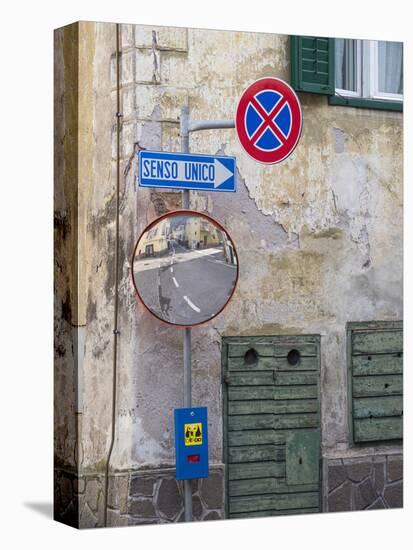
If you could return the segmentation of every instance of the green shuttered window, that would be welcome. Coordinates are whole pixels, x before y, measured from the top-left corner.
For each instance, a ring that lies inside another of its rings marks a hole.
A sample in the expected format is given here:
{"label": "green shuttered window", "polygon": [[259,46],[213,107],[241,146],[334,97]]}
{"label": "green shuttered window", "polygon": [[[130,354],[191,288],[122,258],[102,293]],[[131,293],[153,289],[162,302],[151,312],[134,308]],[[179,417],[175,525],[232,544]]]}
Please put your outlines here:
{"label": "green shuttered window", "polygon": [[393,42],[341,39],[305,36],[290,36],[291,85],[296,91],[327,95],[329,104],[362,108],[403,111],[402,84],[403,80],[402,61],[402,44]]}
{"label": "green shuttered window", "polygon": [[367,323],[349,323],[347,327],[349,368],[350,420],[354,443],[398,440],[402,439],[403,421],[403,331],[401,322],[369,322]]}
{"label": "green shuttered window", "polygon": [[290,41],[291,53],[291,82],[293,87],[298,91],[317,93],[320,94],[333,95],[335,91],[334,60],[334,39],[329,38],[298,36],[292,36]]}

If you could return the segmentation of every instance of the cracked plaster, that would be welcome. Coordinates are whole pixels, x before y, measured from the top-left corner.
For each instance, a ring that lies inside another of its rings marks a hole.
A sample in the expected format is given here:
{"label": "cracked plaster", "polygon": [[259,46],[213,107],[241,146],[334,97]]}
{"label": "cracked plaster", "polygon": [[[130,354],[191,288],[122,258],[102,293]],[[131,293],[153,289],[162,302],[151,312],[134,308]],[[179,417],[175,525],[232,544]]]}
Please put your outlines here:
{"label": "cracked plaster", "polygon": [[[230,306],[214,321],[193,331],[194,403],[209,406],[211,462],[219,464],[222,459],[221,335],[311,333],[322,334],[322,394],[323,450],[348,450],[345,345],[345,325],[347,321],[402,318],[402,199],[401,114],[329,106],[325,97],[300,93],[304,119],[303,132],[298,147],[283,164],[272,166],[258,165],[244,153],[233,130],[198,132],[190,136],[191,150],[200,153],[221,153],[236,156],[238,167],[238,193],[192,194],[191,207],[209,213],[225,224],[237,247],[240,260],[240,282]],[[178,193],[157,193],[136,186],[137,164],[134,154],[137,148],[179,150],[179,106],[188,103],[192,119],[233,119],[238,98],[251,81],[270,74],[289,80],[288,36],[266,34],[125,26],[124,79],[120,96],[128,111],[122,126],[119,322],[120,330],[118,358],[119,368],[117,434],[111,467],[120,469],[173,464],[172,408],[182,405],[182,334],[178,329],[158,324],[136,300],[131,282],[129,259],[136,237],[161,211],[174,209],[179,202]],[[82,420],[82,467],[102,471],[107,454],[113,353],[110,337],[113,320],[113,277],[115,164],[114,97],[110,66],[114,51],[114,25],[96,23],[82,29],[94,39],[90,73],[93,109],[85,112],[85,128],[91,128],[90,164],[84,166],[87,195],[84,240],[79,259],[86,258],[83,282],[89,315],[85,345],[85,408]],[[63,463],[74,453],[72,436],[58,435],[57,450]],[[72,382],[58,369],[58,388]],[[61,353],[66,353],[65,330],[62,324]],[[61,214],[69,197],[65,195],[58,200]],[[62,304],[68,302],[63,292]]]}

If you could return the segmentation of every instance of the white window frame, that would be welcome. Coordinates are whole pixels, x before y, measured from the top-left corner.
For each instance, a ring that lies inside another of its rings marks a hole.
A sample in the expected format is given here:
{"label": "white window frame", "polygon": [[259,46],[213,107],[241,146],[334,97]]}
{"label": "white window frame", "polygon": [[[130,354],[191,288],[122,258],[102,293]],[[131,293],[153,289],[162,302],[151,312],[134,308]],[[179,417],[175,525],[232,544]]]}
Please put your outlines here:
{"label": "white window frame", "polygon": [[373,99],[385,100],[398,101],[403,102],[403,95],[401,94],[388,93],[379,91],[379,81],[378,66],[379,62],[378,45],[378,41],[366,41],[369,52],[369,62],[367,62],[367,66],[371,68],[368,76],[370,97]]}
{"label": "white window frame", "polygon": [[348,97],[362,97],[362,40],[355,40],[356,44],[356,60],[357,64],[356,89],[355,91],[351,90],[336,88],[336,92],[341,95]]}
{"label": "white window frame", "polygon": [[403,94],[399,94],[380,92],[378,88],[378,41],[368,40],[356,40],[357,56],[357,91],[335,88],[337,95],[351,98],[370,99],[403,103]]}

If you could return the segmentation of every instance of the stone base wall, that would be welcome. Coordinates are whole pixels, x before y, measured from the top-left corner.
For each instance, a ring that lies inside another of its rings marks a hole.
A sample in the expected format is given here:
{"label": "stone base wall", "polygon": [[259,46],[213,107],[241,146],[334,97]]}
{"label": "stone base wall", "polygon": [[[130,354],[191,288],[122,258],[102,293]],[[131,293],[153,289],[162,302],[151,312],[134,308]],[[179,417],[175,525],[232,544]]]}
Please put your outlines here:
{"label": "stone base wall", "polygon": [[[184,520],[183,482],[177,481],[174,476],[174,470],[158,470],[133,474],[130,481],[128,506],[129,524],[180,522]],[[211,469],[209,477],[197,480],[191,480],[193,516],[194,520],[209,520],[222,519],[224,515],[224,477],[222,469]]]}
{"label": "stone base wall", "polygon": [[376,455],[360,458],[326,459],[324,467],[326,498],[324,510],[328,512],[345,511],[351,511],[371,509],[398,508],[403,507],[403,455]]}
{"label": "stone base wall", "polygon": [[92,475],[79,477],[76,473],[70,471],[59,469],[55,469],[54,494],[54,518],[55,520],[77,528],[87,528],[100,527],[104,525],[104,492],[105,480],[103,475]]}
{"label": "stone base wall", "polygon": [[[372,509],[399,508],[403,506],[403,456],[399,455],[377,455],[358,458],[324,459],[324,512],[349,511]],[[183,482],[176,480],[174,468],[140,470],[121,472],[111,475],[109,482],[108,507],[108,526],[120,526],[182,522],[184,518]],[[76,528],[92,528],[104,526],[104,495],[105,477],[101,474],[78,476],[62,469],[55,469],[55,519]],[[194,521],[224,519],[224,466],[211,466],[209,478],[191,481],[193,500],[193,513]]]}
{"label": "stone base wall", "polygon": [[[109,482],[107,523],[110,527],[117,526],[169,523],[184,521],[184,501],[183,482],[176,480],[174,468],[164,468],[162,469],[139,470],[111,475]],[[104,475],[85,475],[80,477],[73,473],[57,468],[55,475],[54,515],[56,520],[78,528],[95,528],[104,526],[104,495],[105,479]],[[208,478],[191,481],[193,499],[192,501],[194,521],[215,520],[224,518],[224,467],[212,466]]]}

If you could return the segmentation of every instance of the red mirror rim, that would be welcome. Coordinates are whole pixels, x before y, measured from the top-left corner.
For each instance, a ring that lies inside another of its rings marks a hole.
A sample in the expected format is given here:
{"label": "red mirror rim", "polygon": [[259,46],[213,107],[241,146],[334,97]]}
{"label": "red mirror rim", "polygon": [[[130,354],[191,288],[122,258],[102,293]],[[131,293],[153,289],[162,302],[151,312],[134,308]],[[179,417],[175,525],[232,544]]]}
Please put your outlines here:
{"label": "red mirror rim", "polygon": [[[233,296],[237,286],[239,275],[239,257],[234,242],[228,232],[222,224],[207,214],[187,209],[176,210],[170,211],[158,217],[146,226],[139,236],[135,243],[131,257],[131,276],[135,292],[139,300],[148,312],[156,318],[167,325],[182,328],[189,328],[202,325],[207,323],[214,319],[225,309],[230,302]],[[203,321],[189,325],[184,325],[173,323],[159,317],[146,305],[137,288],[133,271],[133,262],[138,244],[144,234],[163,219],[176,215],[191,215],[205,218],[211,223],[216,226],[227,235],[233,246],[237,262],[237,270],[235,282],[231,293],[226,302],[221,309],[217,311],[215,315]]]}

